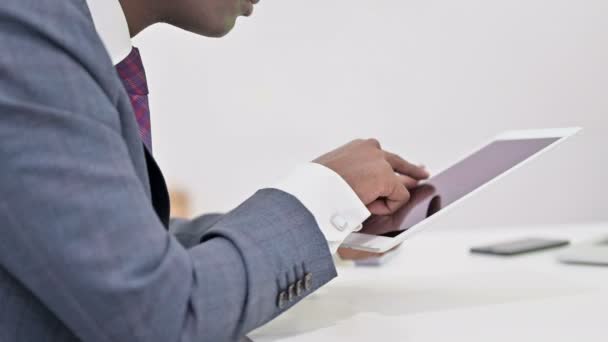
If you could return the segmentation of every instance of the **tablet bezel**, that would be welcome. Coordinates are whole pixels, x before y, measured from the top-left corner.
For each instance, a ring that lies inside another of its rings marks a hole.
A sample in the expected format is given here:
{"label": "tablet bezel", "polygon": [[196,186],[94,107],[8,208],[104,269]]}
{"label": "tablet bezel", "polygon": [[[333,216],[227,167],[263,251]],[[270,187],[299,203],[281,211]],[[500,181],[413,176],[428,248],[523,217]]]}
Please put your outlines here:
{"label": "tablet bezel", "polygon": [[389,250],[421,231],[427,226],[439,217],[452,210],[469,197],[529,162],[533,160],[542,154],[554,148],[570,137],[579,132],[582,128],[578,127],[570,127],[566,128],[538,129],[516,130],[506,131],[496,136],[477,146],[466,154],[464,154],[455,162],[435,173],[438,174],[452,166],[455,165],[477,151],[494,142],[504,140],[518,140],[552,138],[559,138],[557,140],[511,168],[457,200],[444,209],[441,210],[434,215],[413,226],[406,231],[394,237],[379,236],[356,232],[349,235],[342,244],[341,247],[349,248],[371,252],[381,253]]}

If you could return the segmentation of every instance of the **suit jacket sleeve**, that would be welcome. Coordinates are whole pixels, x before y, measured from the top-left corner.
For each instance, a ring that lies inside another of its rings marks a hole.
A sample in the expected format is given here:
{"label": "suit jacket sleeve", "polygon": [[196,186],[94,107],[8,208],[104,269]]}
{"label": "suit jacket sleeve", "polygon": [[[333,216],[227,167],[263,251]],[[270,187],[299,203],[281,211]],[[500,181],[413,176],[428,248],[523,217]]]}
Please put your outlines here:
{"label": "suit jacket sleeve", "polygon": [[205,214],[191,220],[176,218],[171,219],[170,224],[170,231],[185,248],[192,248],[200,243],[205,233],[211,229],[225,215],[221,214]]}
{"label": "suit jacket sleeve", "polygon": [[[1,265],[26,287],[81,340],[93,342],[120,341],[231,341],[261,325],[292,306],[301,296],[279,309],[276,302],[280,292],[307,274],[312,274],[312,286],[307,294],[321,286],[336,275],[327,244],[312,215],[292,195],[276,190],[260,190],[202,234],[202,243],[187,249],[163,228],[150,203],[121,134],[120,119],[111,90],[99,86],[106,75],[98,70],[114,70],[94,30],[86,5],[80,0],[55,0],[41,1],[3,0],[0,6],[0,184],[0,261]],[[197,220],[187,223],[184,229],[197,230]]]}

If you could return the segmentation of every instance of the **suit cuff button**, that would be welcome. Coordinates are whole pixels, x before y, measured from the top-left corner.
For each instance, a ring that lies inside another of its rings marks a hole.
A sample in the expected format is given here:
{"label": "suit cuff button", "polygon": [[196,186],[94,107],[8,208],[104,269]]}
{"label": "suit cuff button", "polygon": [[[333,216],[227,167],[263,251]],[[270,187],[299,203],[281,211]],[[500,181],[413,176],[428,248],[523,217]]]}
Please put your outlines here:
{"label": "suit cuff button", "polygon": [[305,290],[304,280],[301,280],[301,279],[296,282],[296,294],[298,297],[302,295]]}
{"label": "suit cuff button", "polygon": [[304,286],[307,291],[312,289],[312,275],[311,273],[307,273],[304,278]]}
{"label": "suit cuff button", "polygon": [[280,308],[278,309],[282,309],[286,307],[288,300],[287,292],[283,291],[279,293],[277,305]]}
{"label": "suit cuff button", "polygon": [[292,302],[296,297],[296,288],[295,284],[291,284],[288,288],[287,293],[287,297],[289,302]]}

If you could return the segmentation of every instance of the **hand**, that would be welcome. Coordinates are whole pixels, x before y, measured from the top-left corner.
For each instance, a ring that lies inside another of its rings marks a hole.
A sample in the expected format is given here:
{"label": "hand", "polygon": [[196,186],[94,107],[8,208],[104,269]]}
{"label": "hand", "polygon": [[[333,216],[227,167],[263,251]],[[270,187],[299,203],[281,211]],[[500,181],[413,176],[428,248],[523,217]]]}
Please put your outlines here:
{"label": "hand", "polygon": [[414,165],[395,154],[382,150],[380,143],[374,139],[356,140],[320,157],[312,162],[326,166],[341,176],[351,187],[360,199],[368,208],[373,215],[387,215],[393,213],[407,202],[410,197],[409,190],[417,186],[419,181],[429,177],[428,172],[422,167]]}
{"label": "hand", "polygon": [[358,250],[347,248],[339,248],[337,252],[339,256],[342,260],[348,260],[352,261],[363,260],[374,258],[380,258],[389,253],[393,252],[401,246],[400,244],[383,253],[370,252]]}
{"label": "hand", "polygon": [[434,186],[430,184],[422,184],[410,191],[411,196],[408,202],[397,211],[390,215],[373,215],[364,222],[360,233],[375,235],[381,235],[406,230],[434,214],[441,209],[441,198],[438,192]]}
{"label": "hand", "polygon": [[[364,222],[363,229],[359,232],[374,235],[381,235],[386,233],[398,231],[401,229],[407,229],[411,226],[432,215],[441,208],[441,198],[438,194],[435,187],[429,184],[422,184],[414,189],[411,193],[411,197],[407,204],[391,215],[384,215],[380,216],[374,215]],[[379,258],[401,246],[401,243],[392,249],[384,253],[369,252],[345,248],[338,248],[338,255],[344,260],[358,260],[374,258]]]}

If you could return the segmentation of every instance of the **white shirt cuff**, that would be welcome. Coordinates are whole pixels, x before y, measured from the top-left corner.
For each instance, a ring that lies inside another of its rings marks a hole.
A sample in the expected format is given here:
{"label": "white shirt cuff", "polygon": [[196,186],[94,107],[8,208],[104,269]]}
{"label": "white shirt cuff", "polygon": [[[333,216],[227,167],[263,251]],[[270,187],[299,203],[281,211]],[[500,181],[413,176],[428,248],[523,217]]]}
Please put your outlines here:
{"label": "white shirt cuff", "polygon": [[352,189],[344,179],[332,170],[322,165],[315,163],[306,163],[297,167],[292,173],[272,187],[290,194],[297,198],[312,214],[325,237],[328,243],[331,253],[334,254],[347,235],[360,229],[364,220],[368,218],[371,214]]}

